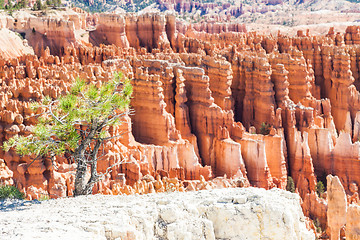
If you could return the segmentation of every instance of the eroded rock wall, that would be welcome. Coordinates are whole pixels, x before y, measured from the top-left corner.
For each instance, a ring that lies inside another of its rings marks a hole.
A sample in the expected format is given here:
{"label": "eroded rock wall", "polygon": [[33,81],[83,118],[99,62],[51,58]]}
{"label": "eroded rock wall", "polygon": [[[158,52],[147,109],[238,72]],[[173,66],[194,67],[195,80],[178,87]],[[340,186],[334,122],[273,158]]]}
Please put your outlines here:
{"label": "eroded rock wall", "polygon": [[[303,200],[303,207],[308,216],[318,218],[323,226],[327,226],[326,215],[326,201],[315,193],[317,181],[324,181],[328,174],[337,175],[352,204],[358,201],[360,179],[359,164],[360,104],[358,88],[360,51],[356,38],[358,30],[350,28],[344,33],[315,36],[299,31],[296,36],[265,36],[255,32],[247,33],[215,30],[199,32],[203,27],[190,27],[182,31],[172,15],[146,14],[142,16],[132,15],[100,14],[97,19],[98,25],[89,35],[95,45],[77,43],[76,34],[72,35],[80,27],[80,22],[74,18],[65,22],[38,20],[26,20],[20,29],[29,29],[30,23],[55,25],[49,33],[49,38],[60,31],[56,48],[60,47],[61,53],[55,55],[50,48],[41,48],[40,55],[23,55],[19,57],[0,61],[1,89],[0,93],[1,141],[5,141],[16,134],[29,134],[36,120],[29,106],[30,102],[40,100],[46,95],[55,98],[66,92],[72,82],[77,76],[95,84],[110,80],[114,71],[121,71],[132,80],[134,95],[131,104],[135,115],[125,116],[123,126],[110,129],[110,133],[115,135],[123,131],[128,132],[122,138],[111,141],[103,148],[107,155],[98,163],[100,172],[120,160],[125,161],[94,188],[94,192],[111,194],[161,192],[172,187],[178,191],[251,185],[268,189],[275,187],[286,188],[288,175],[292,177],[297,191]],[[54,196],[72,195],[73,176],[68,172],[76,167],[70,160],[59,156],[57,170],[46,160],[30,165],[31,158],[17,155],[12,151],[6,153],[1,151],[0,156],[6,162],[6,181],[10,178],[33,199],[43,194]],[[64,44],[59,42],[62,38],[71,40]],[[38,34],[45,34],[44,30],[39,30]]]}

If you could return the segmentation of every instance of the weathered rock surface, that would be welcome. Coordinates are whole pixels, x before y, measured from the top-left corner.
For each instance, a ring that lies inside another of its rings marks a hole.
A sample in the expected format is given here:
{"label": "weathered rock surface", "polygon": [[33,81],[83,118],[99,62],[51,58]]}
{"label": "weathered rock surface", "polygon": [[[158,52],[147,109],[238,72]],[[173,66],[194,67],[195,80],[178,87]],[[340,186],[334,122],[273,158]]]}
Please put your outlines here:
{"label": "weathered rock surface", "polygon": [[352,204],[351,203],[347,209],[346,222],[346,239],[349,240],[359,240],[360,238],[360,227],[359,223],[360,219],[360,206],[358,205]]}
{"label": "weathered rock surface", "polygon": [[328,174],[327,179],[327,197],[328,205],[327,216],[328,226],[330,229],[331,236],[330,240],[336,240],[340,239],[340,230],[346,222],[347,201],[345,192],[342,186],[338,177],[336,176],[334,177]]}
{"label": "weathered rock surface", "polygon": [[14,182],[13,181],[12,176],[13,178],[13,173],[6,165],[4,160],[2,159],[0,159],[0,185],[13,185]]}
{"label": "weathered rock surface", "polygon": [[105,44],[109,44],[109,45],[113,44],[120,47],[125,47],[123,48],[129,47],[129,43],[126,37],[125,28],[125,20],[123,16],[115,14],[105,14],[103,13],[99,15],[98,27],[93,31],[89,32],[89,38],[90,42],[94,45]]}
{"label": "weathered rock surface", "polygon": [[[100,14],[88,15],[75,13],[62,19],[26,17],[10,18],[3,21],[8,28],[23,34],[38,55],[24,55],[0,61],[0,143],[17,134],[28,135],[36,122],[35,113],[29,107],[32,100],[38,101],[47,95],[55,98],[66,92],[72,81],[78,77],[98,85],[110,79],[114,71],[121,71],[132,80],[134,91],[132,105],[136,114],[124,117],[124,125],[108,129],[111,135],[127,132],[122,138],[112,140],[104,146],[105,157],[98,162],[98,170],[102,172],[119,160],[125,161],[94,188],[94,193],[121,194],[163,192],[170,188],[182,191],[251,185],[268,189],[275,187],[285,189],[288,175],[294,179],[296,189],[303,201],[304,212],[313,219],[318,218],[322,226],[327,226],[327,202],[315,194],[316,182],[331,173],[338,176],[350,203],[359,203],[360,169],[359,165],[360,107],[360,48],[357,43],[359,28],[349,28],[343,33],[335,33],[332,28],[327,35],[312,36],[309,31],[300,31],[294,36],[279,34],[267,35],[257,32],[246,33],[238,24],[180,24],[173,15],[150,13],[142,15]],[[13,150],[6,153],[0,150],[0,156],[4,161],[1,179],[12,180],[31,200],[48,194],[52,198],[72,195],[74,178],[69,172],[76,167],[69,159],[59,156],[56,160],[56,167],[46,160],[30,164],[33,158],[14,154]],[[88,41],[80,35],[90,30]]]}
{"label": "weathered rock surface", "polygon": [[127,239],[231,239],[302,239],[306,240],[315,239],[314,233],[306,229],[305,219],[299,204],[300,198],[296,195],[279,189],[267,190],[255,188],[240,188],[183,193],[172,193],[152,194],[140,196],[106,196],[100,195],[72,198],[66,198],[39,202],[7,201],[0,203],[2,239],[27,238],[47,239],[52,238],[101,239],[114,239],[118,238]]}
{"label": "weathered rock surface", "polygon": [[28,44],[27,40],[23,40],[18,36],[14,33],[4,28],[0,28],[0,45],[2,46],[0,49],[0,54],[2,58],[9,59],[16,57],[18,57],[25,54],[34,54],[34,52],[32,48],[28,46]]}

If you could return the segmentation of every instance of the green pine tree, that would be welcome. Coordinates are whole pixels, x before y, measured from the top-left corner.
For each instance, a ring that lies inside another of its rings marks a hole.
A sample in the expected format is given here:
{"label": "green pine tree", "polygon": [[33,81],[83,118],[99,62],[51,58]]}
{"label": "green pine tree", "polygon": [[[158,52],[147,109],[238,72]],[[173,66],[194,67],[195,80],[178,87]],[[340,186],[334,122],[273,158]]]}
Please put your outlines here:
{"label": "green pine tree", "polygon": [[35,4],[33,5],[33,9],[34,11],[41,10],[42,10],[46,7],[42,4],[41,0],[36,0]]}
{"label": "green pine tree", "polygon": [[322,181],[318,181],[316,185],[316,192],[320,198],[322,194],[323,193],[325,192],[325,188],[323,183]]}
{"label": "green pine tree", "polygon": [[295,191],[295,185],[292,177],[290,176],[288,176],[287,179],[287,183],[286,190],[291,192],[294,193]]}
{"label": "green pine tree", "polygon": [[260,129],[260,134],[264,135],[268,135],[270,132],[271,125],[266,123],[262,122]]}
{"label": "green pine tree", "polygon": [[5,4],[5,9],[8,9],[6,10],[11,9],[13,8],[12,0],[8,0],[8,2],[6,6]]}
{"label": "green pine tree", "polygon": [[[8,152],[12,147],[19,155],[34,155],[37,159],[46,158],[50,158],[53,162],[56,155],[69,154],[73,160],[77,165],[75,179],[75,187],[74,196],[81,195],[91,194],[94,184],[102,178],[97,172],[97,162],[99,158],[99,151],[105,142],[118,136],[109,137],[107,131],[108,127],[120,124],[121,117],[128,113],[130,100],[132,92],[132,87],[129,79],[125,78],[121,73],[115,74],[114,79],[104,84],[99,88],[92,84],[87,84],[83,81],[77,80],[73,85],[71,89],[66,95],[54,100],[49,97],[45,97],[42,102],[33,104],[34,110],[42,110],[43,114],[38,119],[38,123],[33,127],[31,136],[16,136],[4,143],[3,149]],[[90,168],[90,179],[87,180],[85,176],[88,172]]]}

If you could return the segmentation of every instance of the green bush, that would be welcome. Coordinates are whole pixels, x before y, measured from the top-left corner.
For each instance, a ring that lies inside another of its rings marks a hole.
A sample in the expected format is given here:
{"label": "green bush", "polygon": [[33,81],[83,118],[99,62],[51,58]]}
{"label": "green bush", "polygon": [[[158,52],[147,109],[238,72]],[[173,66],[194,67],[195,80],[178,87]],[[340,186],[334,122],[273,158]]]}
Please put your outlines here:
{"label": "green bush", "polygon": [[316,185],[316,192],[320,198],[322,194],[322,192],[323,194],[325,190],[324,183],[323,185],[322,181],[318,181]]}
{"label": "green bush", "polygon": [[38,200],[41,201],[49,200],[50,199],[49,195],[43,194],[41,194]]}
{"label": "green bush", "polygon": [[318,233],[321,233],[322,231],[321,225],[319,219],[317,218],[316,217],[314,221],[313,219],[313,223],[316,229],[317,234]]}
{"label": "green bush", "polygon": [[263,122],[261,125],[260,130],[260,134],[264,135],[268,135],[270,132],[271,125]]}
{"label": "green bush", "polygon": [[286,190],[291,192],[294,193],[295,191],[295,185],[292,177],[290,176],[288,176],[287,179],[287,183]]}
{"label": "green bush", "polygon": [[24,194],[17,189],[17,188],[13,186],[6,185],[4,186],[0,186],[0,198],[1,200],[6,199],[24,199]]}
{"label": "green bush", "polygon": [[44,10],[46,7],[46,5],[43,5],[41,1],[42,0],[36,0],[35,4],[34,4],[32,9],[33,11]]}

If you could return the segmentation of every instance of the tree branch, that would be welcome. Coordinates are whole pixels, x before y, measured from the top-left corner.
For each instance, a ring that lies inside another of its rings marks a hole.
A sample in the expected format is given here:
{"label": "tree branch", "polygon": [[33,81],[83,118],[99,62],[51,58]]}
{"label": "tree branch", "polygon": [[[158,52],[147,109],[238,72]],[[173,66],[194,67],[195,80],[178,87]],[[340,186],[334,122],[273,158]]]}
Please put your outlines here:
{"label": "tree branch", "polygon": [[52,104],[58,101],[58,100],[54,101],[53,100],[50,104],[49,102],[48,108],[49,106],[49,111],[52,117],[57,121],[63,125],[65,124],[57,117],[55,115],[52,111]]}

